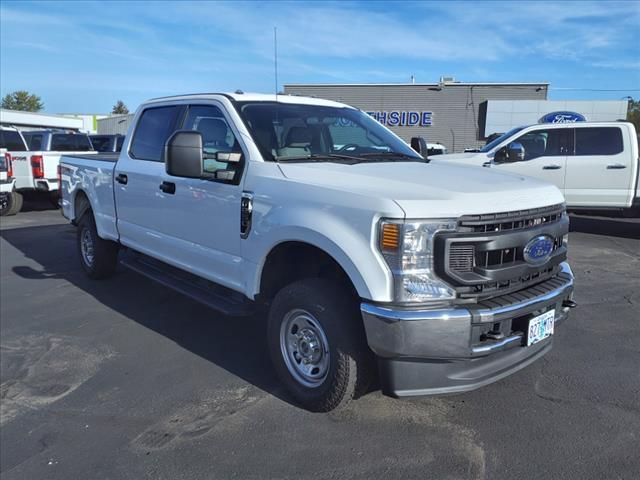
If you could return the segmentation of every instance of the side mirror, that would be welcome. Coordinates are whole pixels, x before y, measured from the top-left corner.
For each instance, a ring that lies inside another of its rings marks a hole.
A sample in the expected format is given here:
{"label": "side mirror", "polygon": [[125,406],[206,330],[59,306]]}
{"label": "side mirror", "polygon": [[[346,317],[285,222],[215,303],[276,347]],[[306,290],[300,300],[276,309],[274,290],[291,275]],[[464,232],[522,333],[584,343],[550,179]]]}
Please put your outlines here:
{"label": "side mirror", "polygon": [[517,142],[513,142],[508,145],[507,150],[507,161],[512,162],[516,162],[525,160],[525,150],[523,145]]}
{"label": "side mirror", "polygon": [[422,137],[412,137],[410,142],[411,148],[421,155],[423,158],[427,159],[428,155],[428,150],[426,140]]}
{"label": "side mirror", "polygon": [[494,163],[511,163],[525,160],[525,150],[521,143],[513,142],[495,152],[494,159],[493,158]]}
{"label": "side mirror", "polygon": [[190,130],[178,130],[166,141],[164,152],[164,156],[166,172],[170,175],[174,176],[192,178],[203,178],[203,141],[201,132]]}

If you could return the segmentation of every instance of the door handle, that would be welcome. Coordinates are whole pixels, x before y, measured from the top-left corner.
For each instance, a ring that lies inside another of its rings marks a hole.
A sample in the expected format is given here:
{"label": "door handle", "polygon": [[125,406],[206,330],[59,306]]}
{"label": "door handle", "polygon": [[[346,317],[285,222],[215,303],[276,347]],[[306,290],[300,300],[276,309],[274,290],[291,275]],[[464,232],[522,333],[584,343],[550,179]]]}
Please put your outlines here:
{"label": "door handle", "polygon": [[543,170],[555,170],[563,168],[559,165],[555,164],[550,164],[552,165],[547,165],[543,166]]}
{"label": "door handle", "polygon": [[626,165],[620,164],[610,164],[605,168],[610,169],[625,169],[626,167]]}
{"label": "door handle", "polygon": [[128,178],[126,174],[118,174],[115,178],[116,181],[121,184],[125,184],[126,185],[128,181]]}
{"label": "door handle", "polygon": [[171,182],[164,181],[162,183],[159,187],[162,192],[169,194],[175,194],[176,188],[176,187],[175,183]]}

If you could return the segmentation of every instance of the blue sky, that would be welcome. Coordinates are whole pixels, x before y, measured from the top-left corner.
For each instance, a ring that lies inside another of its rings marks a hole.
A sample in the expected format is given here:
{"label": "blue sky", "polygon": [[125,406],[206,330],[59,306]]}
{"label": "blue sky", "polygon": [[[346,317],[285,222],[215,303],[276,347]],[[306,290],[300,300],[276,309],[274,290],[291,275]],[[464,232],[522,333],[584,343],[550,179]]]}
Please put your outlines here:
{"label": "blue sky", "polygon": [[617,99],[629,95],[640,99],[640,1],[484,2],[440,1],[418,2],[226,2],[15,2],[3,0],[0,6],[0,94],[23,88],[41,95],[47,112],[108,112],[119,98],[132,109],[147,98],[178,93],[243,90],[272,93],[274,86],[273,49],[273,26],[278,26],[279,87],[286,83],[351,83],[408,82],[412,74],[418,82],[436,82],[441,75],[451,75],[466,82],[525,82],[546,81],[551,83],[550,99]]}

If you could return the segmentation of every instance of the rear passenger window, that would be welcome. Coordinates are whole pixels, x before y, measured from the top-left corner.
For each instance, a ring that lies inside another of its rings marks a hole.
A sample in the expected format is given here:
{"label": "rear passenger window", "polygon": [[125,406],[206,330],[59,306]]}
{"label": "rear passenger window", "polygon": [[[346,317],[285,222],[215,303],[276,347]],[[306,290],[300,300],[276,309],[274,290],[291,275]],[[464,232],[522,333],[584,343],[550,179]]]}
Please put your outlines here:
{"label": "rear passenger window", "polygon": [[10,151],[25,151],[25,147],[24,143],[20,137],[20,135],[17,131],[7,130],[0,130],[0,148],[5,148]]}
{"label": "rear passenger window", "polygon": [[[83,134],[59,134],[57,133],[52,135],[51,144],[51,151],[91,151],[93,148],[87,135]],[[35,145],[35,135],[31,142],[31,146]],[[38,150],[38,148],[32,148],[32,150]]]}
{"label": "rear passenger window", "polygon": [[623,142],[621,129],[617,127],[593,127],[591,128],[576,128],[575,144],[575,155],[579,156],[594,155],[614,155],[623,152]]}
{"label": "rear passenger window", "polygon": [[143,112],[138,122],[133,138],[130,150],[131,157],[138,159],[162,162],[164,146],[167,140],[175,130],[179,112],[181,111],[181,107],[177,106],[167,106],[147,109]]}
{"label": "rear passenger window", "polygon": [[42,137],[41,133],[36,135],[32,135],[30,141],[29,139],[29,144],[30,150],[35,151],[41,150],[42,148]]}

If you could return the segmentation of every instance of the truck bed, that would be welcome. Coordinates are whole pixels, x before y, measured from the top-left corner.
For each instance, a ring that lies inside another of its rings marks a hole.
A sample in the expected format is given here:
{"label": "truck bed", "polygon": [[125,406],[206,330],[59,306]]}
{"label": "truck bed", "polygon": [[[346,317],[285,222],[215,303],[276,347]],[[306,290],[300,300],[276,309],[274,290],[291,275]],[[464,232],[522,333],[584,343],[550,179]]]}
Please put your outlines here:
{"label": "truck bed", "polygon": [[85,154],[87,153],[79,154],[72,154],[73,157],[79,159],[83,159],[95,161],[104,161],[114,163],[118,160],[119,152],[112,153],[111,151],[106,153],[101,153]]}
{"label": "truck bed", "polygon": [[95,208],[93,212],[98,232],[103,238],[114,240],[118,239],[114,198],[113,174],[119,154],[117,153],[62,154],[60,158],[61,196],[61,202],[62,212],[65,217],[71,219],[75,218],[75,210],[77,206],[76,195],[80,191],[90,199]]}

